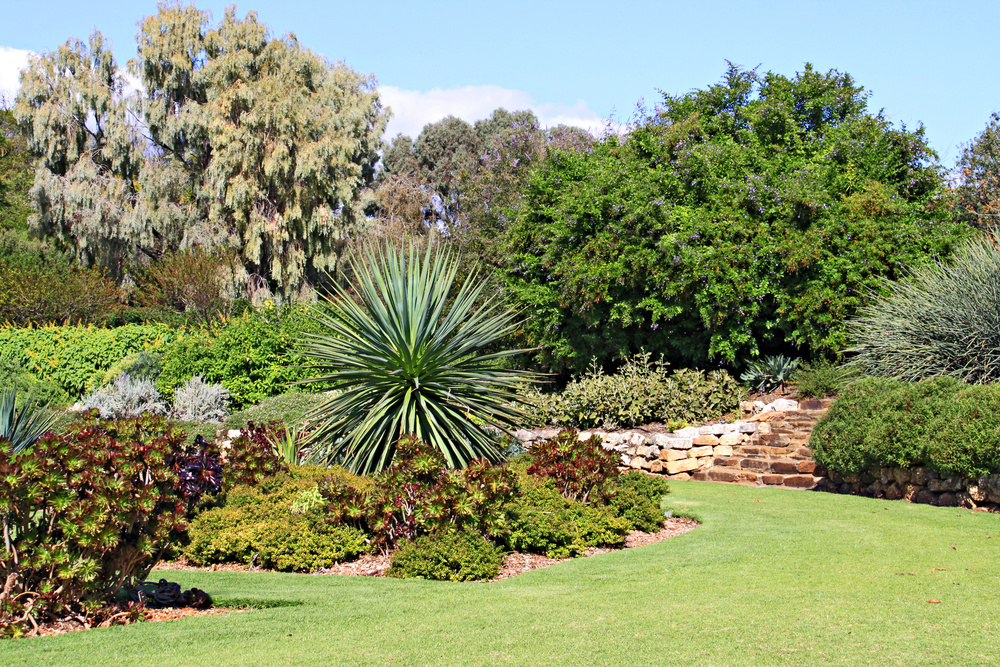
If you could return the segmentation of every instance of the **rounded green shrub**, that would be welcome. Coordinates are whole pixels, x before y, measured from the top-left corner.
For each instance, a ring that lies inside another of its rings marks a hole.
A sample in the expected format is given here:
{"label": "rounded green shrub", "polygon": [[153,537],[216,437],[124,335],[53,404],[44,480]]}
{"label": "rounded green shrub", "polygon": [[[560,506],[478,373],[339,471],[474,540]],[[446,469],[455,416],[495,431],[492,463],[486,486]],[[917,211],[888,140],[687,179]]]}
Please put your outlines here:
{"label": "rounded green shrub", "polygon": [[619,478],[614,494],[608,502],[608,507],[615,516],[623,518],[629,522],[631,529],[647,532],[654,532],[662,528],[665,517],[665,513],[661,506],[661,501],[669,492],[669,483],[660,477],[633,471]]}
{"label": "rounded green shrub", "polygon": [[422,536],[401,545],[393,554],[388,576],[453,581],[489,580],[497,576],[503,560],[503,551],[488,540],[477,534],[469,532],[453,532]]}
{"label": "rounded green shrub", "polygon": [[810,440],[816,462],[836,472],[854,475],[882,467],[910,467],[925,466],[942,473],[972,479],[984,474],[1000,473],[1000,385],[969,385],[950,377],[940,377],[917,382],[908,382],[879,378],[864,379],[845,389],[817,425]]}

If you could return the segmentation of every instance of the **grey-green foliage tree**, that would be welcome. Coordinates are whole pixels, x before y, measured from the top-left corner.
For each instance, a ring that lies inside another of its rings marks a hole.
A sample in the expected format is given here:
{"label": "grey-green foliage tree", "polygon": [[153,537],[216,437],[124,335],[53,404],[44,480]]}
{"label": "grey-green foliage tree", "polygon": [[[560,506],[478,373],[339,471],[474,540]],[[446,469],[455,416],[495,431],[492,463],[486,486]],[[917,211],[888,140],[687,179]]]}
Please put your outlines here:
{"label": "grey-green foliage tree", "polygon": [[463,173],[470,173],[476,169],[480,144],[479,136],[471,124],[453,116],[448,116],[440,121],[425,125],[415,141],[406,135],[397,135],[383,156],[383,164],[387,174],[406,177],[431,190],[438,197],[433,210],[427,212],[429,216],[451,226],[458,222],[461,211],[459,185]]}
{"label": "grey-green foliage tree", "polygon": [[957,207],[960,216],[977,227],[985,227],[1000,223],[1000,115],[994,113],[984,130],[973,140],[964,146],[957,164],[959,181],[955,190]]}
{"label": "grey-green foliage tree", "polygon": [[300,45],[292,34],[276,40],[252,12],[240,21],[231,7],[217,26],[210,26],[208,12],[161,2],[158,13],[141,22],[137,58],[128,65],[143,87],[128,95],[125,76],[97,31],[86,44],[76,40],[34,60],[23,76],[15,114],[31,131],[31,146],[40,157],[32,196],[36,210],[31,224],[74,248],[82,264],[101,264],[117,272],[138,256],[158,257],[165,252],[192,247],[237,247],[247,273],[262,276],[287,295],[328,271],[336,271],[351,235],[363,228],[365,208],[386,118],[372,79],[340,63],[330,63]]}

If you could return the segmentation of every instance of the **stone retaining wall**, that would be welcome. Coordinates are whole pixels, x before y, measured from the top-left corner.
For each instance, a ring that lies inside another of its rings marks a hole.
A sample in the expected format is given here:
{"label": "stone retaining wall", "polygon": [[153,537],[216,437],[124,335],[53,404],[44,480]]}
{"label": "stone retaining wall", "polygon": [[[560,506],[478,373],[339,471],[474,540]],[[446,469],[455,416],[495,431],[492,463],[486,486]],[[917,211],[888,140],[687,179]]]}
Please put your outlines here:
{"label": "stone retaining wall", "polygon": [[1000,474],[982,476],[973,481],[957,477],[945,477],[932,470],[923,468],[881,468],[875,472],[857,476],[843,476],[832,471],[817,486],[818,490],[893,500],[897,500],[951,507],[960,506],[972,509],[980,508],[996,510],[1000,507]]}
{"label": "stone retaining wall", "polygon": [[[618,431],[593,429],[579,432],[580,439],[599,437],[604,447],[619,454],[622,466],[665,475],[672,479],[732,482],[759,485],[778,485],[799,488],[814,488],[825,473],[812,462],[808,442],[813,426],[829,405],[829,401],[801,401],[778,400],[771,404],[744,404],[744,419],[670,431],[659,430],[654,426]],[[529,447],[533,442],[553,437],[560,429],[547,428],[519,431],[515,435]]]}

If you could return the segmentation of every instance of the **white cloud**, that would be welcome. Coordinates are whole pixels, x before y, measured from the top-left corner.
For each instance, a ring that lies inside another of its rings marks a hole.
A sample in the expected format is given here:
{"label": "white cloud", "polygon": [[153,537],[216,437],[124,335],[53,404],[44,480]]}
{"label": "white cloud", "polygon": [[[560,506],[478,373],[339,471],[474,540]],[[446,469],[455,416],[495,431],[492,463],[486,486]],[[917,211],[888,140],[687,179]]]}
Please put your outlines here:
{"label": "white cloud", "polygon": [[572,106],[553,103],[536,103],[528,93],[496,86],[470,86],[446,90],[436,88],[426,92],[405,90],[392,86],[380,86],[379,91],[383,102],[393,110],[393,116],[388,125],[385,136],[388,140],[401,133],[415,138],[426,124],[438,121],[450,114],[471,123],[488,117],[496,108],[503,107],[510,111],[532,109],[543,127],[551,127],[561,123],[584,128],[598,136],[605,127],[604,121],[581,100]]}
{"label": "white cloud", "polygon": [[25,50],[16,49],[0,45],[0,95],[9,103],[13,101],[19,87],[19,71],[27,65],[32,52]]}

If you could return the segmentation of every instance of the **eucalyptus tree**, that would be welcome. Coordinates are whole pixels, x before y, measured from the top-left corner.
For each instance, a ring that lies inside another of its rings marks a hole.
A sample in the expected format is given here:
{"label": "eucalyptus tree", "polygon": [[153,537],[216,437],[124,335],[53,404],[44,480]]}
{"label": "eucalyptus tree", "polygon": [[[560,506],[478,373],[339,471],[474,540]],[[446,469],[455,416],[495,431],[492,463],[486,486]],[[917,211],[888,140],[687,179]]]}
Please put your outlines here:
{"label": "eucalyptus tree", "polygon": [[129,259],[193,247],[229,249],[240,258],[248,274],[257,274],[285,293],[292,293],[327,270],[335,273],[348,241],[361,230],[387,115],[376,92],[374,79],[304,49],[292,34],[275,39],[252,11],[241,21],[230,7],[220,23],[212,27],[208,13],[192,7],[161,4],[158,13],[142,21],[137,39],[138,55],[128,66],[129,80],[96,30],[87,43],[76,40],[33,60],[24,75],[15,110],[18,120],[31,130],[30,144],[40,160],[31,194],[35,209],[32,226],[74,248],[82,265],[100,264],[118,272]]}

